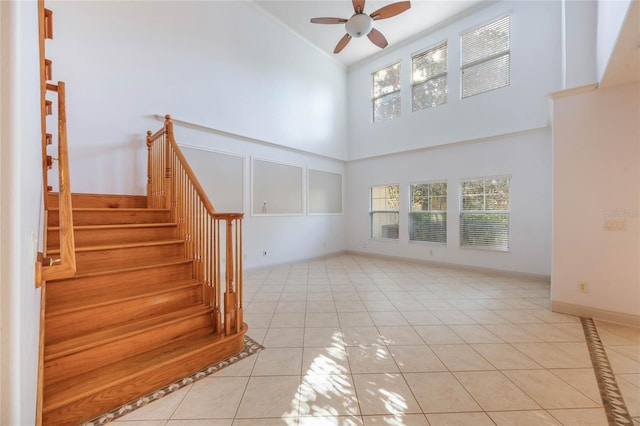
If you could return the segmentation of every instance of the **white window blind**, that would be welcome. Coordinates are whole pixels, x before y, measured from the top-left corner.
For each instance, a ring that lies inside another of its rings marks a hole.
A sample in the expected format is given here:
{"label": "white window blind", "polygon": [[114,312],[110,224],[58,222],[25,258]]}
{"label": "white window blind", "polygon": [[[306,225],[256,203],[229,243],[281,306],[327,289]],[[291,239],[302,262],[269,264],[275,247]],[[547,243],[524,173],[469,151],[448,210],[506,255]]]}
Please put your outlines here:
{"label": "white window blind", "polygon": [[510,85],[510,16],[506,16],[488,24],[465,33],[461,35],[462,61],[462,98],[468,97],[505,86]]}
{"label": "white window blind", "polygon": [[372,96],[373,108],[373,121],[377,122],[398,117],[401,111],[400,82],[400,62],[373,73],[373,92]]}
{"label": "white window blind", "polygon": [[461,246],[484,248],[503,251],[509,251],[509,201],[510,177],[494,177],[492,178],[463,181],[461,185],[460,243]]}
{"label": "white window blind", "polygon": [[448,87],[447,82],[447,42],[444,43],[412,57],[412,98],[413,112],[443,104],[447,102]]}
{"label": "white window blind", "polygon": [[399,185],[385,185],[383,186],[375,186],[370,188],[370,235],[372,238],[399,239]]}
{"label": "white window blind", "polygon": [[410,241],[420,241],[446,244],[447,238],[446,226],[447,212],[447,182],[434,182],[432,183],[422,183],[410,185],[411,199],[411,210],[409,214],[409,237]]}

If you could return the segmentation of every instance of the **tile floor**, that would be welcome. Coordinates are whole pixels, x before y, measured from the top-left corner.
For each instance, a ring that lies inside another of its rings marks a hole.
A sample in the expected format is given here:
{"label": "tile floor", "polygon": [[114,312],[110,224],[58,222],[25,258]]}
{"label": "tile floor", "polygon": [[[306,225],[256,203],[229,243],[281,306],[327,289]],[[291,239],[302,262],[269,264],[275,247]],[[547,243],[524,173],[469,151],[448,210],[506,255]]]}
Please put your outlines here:
{"label": "tile floor", "polygon": [[[113,426],[370,425],[475,425],[608,425],[579,318],[549,312],[549,284],[538,281],[359,256],[343,255],[326,259],[275,268],[245,275],[245,320],[250,327],[248,335],[265,346],[264,350],[116,420]],[[597,322],[597,327],[628,408],[636,423],[640,426],[640,329]]]}

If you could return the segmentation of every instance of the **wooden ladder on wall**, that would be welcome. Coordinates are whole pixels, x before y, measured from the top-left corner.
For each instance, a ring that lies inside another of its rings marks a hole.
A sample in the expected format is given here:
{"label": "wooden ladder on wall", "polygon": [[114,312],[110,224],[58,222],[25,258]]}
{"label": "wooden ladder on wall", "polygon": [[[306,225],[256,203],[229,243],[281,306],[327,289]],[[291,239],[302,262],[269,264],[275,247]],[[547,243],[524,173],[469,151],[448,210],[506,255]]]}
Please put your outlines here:
{"label": "wooden ladder on wall", "polygon": [[[44,40],[53,35],[53,13],[39,0],[42,105],[44,206],[46,219],[43,249],[37,267],[37,285],[42,286],[41,343],[37,423],[47,425],[71,425],[85,422],[164,387],[241,351],[247,327],[242,320],[242,213],[216,213],[175,142],[169,117],[162,129],[154,134],[148,131],[147,146],[149,156],[148,195],[142,196],[92,194],[71,194],[67,161],[64,83],[51,84],[52,62],[44,57]],[[54,92],[58,99],[58,161],[48,154],[48,147],[54,144],[54,136],[47,132],[46,116],[54,113],[54,103],[46,97]],[[47,181],[47,171],[57,163],[59,170],[58,192],[53,192]]]}

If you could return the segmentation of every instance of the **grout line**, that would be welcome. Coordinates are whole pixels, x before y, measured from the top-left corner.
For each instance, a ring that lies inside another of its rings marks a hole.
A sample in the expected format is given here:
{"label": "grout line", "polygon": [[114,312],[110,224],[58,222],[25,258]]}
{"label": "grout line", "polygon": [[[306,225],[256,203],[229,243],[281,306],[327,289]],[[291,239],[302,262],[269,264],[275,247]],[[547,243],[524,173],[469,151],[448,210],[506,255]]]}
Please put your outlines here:
{"label": "grout line", "polygon": [[634,424],[621,393],[604,347],[601,341],[593,319],[581,317],[581,321],[593,367],[606,415],[610,426],[614,426],[633,425]]}

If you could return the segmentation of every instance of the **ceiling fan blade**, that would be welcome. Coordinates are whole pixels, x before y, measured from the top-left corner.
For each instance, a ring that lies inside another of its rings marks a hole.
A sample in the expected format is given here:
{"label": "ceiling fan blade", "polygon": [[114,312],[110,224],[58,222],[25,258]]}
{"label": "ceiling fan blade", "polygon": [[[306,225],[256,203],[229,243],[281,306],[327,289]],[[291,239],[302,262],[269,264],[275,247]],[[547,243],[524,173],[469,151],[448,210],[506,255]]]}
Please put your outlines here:
{"label": "ceiling fan blade", "polygon": [[383,49],[388,45],[388,43],[386,39],[382,33],[374,28],[370,32],[367,36],[372,43],[379,47]]}
{"label": "ceiling fan blade", "polygon": [[341,18],[322,17],[318,17],[320,18],[313,18],[309,21],[312,23],[323,24],[336,24],[345,23],[349,20]]}
{"label": "ceiling fan blade", "polygon": [[336,46],[333,53],[336,54],[343,50],[346,45],[348,44],[352,37],[347,33],[341,39]]}
{"label": "ceiling fan blade", "polygon": [[365,0],[352,0],[354,11],[356,14],[363,13],[364,10]]}
{"label": "ceiling fan blade", "polygon": [[410,1],[401,1],[383,7],[370,14],[370,17],[375,20],[386,19],[397,15],[407,10],[411,7]]}

